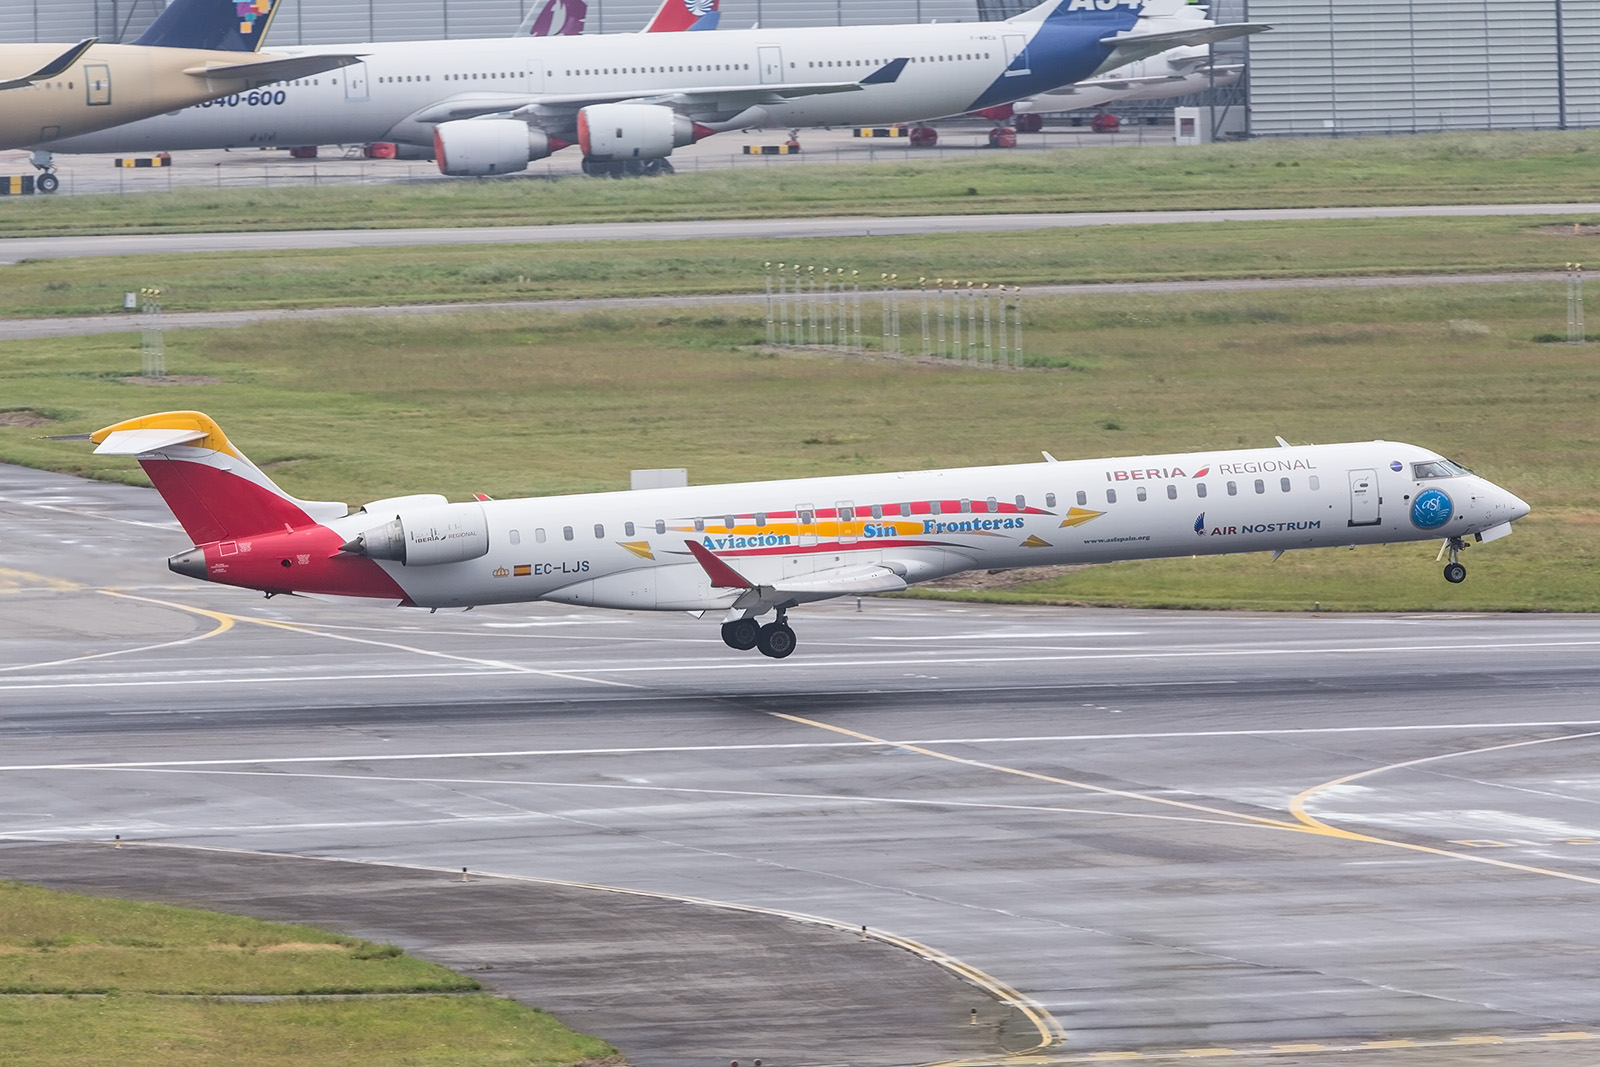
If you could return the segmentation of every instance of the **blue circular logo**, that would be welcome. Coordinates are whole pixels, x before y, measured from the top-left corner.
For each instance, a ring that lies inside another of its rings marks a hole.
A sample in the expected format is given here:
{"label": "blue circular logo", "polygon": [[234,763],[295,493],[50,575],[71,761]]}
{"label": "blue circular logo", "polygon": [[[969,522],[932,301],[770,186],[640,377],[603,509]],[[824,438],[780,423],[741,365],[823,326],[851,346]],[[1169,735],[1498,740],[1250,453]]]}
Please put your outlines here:
{"label": "blue circular logo", "polygon": [[1417,495],[1413,502],[1411,512],[1411,521],[1416,527],[1426,530],[1437,529],[1449,521],[1453,513],[1453,505],[1449,496],[1441,490],[1430,488]]}

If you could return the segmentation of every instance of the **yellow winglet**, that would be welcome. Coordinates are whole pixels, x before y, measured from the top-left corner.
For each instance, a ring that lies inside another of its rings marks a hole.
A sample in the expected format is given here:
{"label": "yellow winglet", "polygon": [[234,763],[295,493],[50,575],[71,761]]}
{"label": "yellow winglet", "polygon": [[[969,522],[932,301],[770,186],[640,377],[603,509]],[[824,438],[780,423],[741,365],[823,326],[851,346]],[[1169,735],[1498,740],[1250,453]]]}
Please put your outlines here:
{"label": "yellow winglet", "polygon": [[103,443],[108,436],[117,431],[148,429],[171,429],[203,431],[207,436],[193,442],[193,446],[225,453],[243,460],[244,456],[233,446],[216,422],[205,414],[194,411],[174,411],[152,414],[124,421],[93,432],[88,439],[97,444]]}

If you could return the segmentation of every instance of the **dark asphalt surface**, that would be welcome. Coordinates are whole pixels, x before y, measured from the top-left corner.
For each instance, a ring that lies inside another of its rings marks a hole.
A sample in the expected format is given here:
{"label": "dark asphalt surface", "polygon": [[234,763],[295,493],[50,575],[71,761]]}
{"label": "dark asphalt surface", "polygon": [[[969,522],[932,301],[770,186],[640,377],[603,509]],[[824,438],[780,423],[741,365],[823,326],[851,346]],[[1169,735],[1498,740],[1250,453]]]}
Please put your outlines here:
{"label": "dark asphalt surface", "polygon": [[[1600,896],[1600,618],[1562,615],[1177,613],[996,607],[869,599],[797,610],[798,653],[777,664],[726,649],[708,620],[530,605],[434,615],[246,594],[177,579],[163,561],[186,543],[150,492],[0,467],[0,839],[29,846],[123,838],[597,885],[817,917],[921,943],[996,992],[1014,989],[1055,1040],[1039,1064],[1201,1056],[1222,1062],[1589,1065],[1600,1050],[1600,938],[1589,919]],[[636,1054],[646,1065],[718,1046],[725,1031],[681,1017],[668,1047]],[[853,987],[816,983],[793,1009],[826,1019],[857,1003]],[[907,1023],[949,1058],[962,1056],[936,999]],[[620,986],[605,1004],[612,1041],[651,1027]],[[715,1003],[723,988],[709,977],[697,990],[641,990],[640,1004]],[[865,1027],[835,1062],[888,1062]],[[1418,547],[1416,582],[1441,582],[1429,547]],[[1495,566],[1493,544],[1474,550],[1472,569]],[[791,1011],[788,987],[765,1010]]]}

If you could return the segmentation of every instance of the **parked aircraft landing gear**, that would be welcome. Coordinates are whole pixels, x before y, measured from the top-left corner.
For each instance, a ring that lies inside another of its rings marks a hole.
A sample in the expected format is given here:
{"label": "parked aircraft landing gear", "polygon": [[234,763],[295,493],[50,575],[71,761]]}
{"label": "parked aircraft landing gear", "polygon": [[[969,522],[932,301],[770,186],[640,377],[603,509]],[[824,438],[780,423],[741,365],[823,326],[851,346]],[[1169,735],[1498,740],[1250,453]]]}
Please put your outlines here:
{"label": "parked aircraft landing gear", "polygon": [[1449,562],[1444,568],[1443,573],[1446,580],[1453,584],[1458,584],[1464,581],[1466,576],[1466,568],[1458,560],[1459,552],[1466,547],[1464,542],[1458,537],[1451,537],[1446,540],[1441,556],[1447,549],[1449,556]]}
{"label": "parked aircraft landing gear", "polygon": [[35,190],[40,193],[47,194],[54,193],[59,189],[60,181],[54,171],[53,153],[45,150],[36,150],[31,154],[30,161],[41,173],[35,179]]}
{"label": "parked aircraft landing gear", "polygon": [[756,647],[762,627],[754,618],[743,618],[722,624],[722,638],[727,645],[735,650],[746,651]]}

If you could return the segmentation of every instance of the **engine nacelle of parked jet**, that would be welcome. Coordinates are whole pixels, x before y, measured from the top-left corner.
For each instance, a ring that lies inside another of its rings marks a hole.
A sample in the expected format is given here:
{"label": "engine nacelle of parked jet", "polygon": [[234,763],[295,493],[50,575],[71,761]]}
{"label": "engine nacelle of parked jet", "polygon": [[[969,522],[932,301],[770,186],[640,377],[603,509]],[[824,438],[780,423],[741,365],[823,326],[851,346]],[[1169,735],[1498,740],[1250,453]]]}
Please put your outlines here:
{"label": "engine nacelle of parked jet", "polygon": [[622,162],[665,158],[676,148],[691,144],[713,132],[665,106],[650,104],[614,103],[587,106],[578,112],[577,127],[580,147],[585,159],[600,162]]}
{"label": "engine nacelle of parked jet", "polygon": [[474,502],[463,502],[401,511],[394,519],[363,532],[342,546],[341,551],[374,559],[395,561],[407,566],[424,566],[460,562],[481,557],[489,551],[488,527],[482,504]]}
{"label": "engine nacelle of parked jet", "polygon": [[434,130],[435,155],[440,172],[453,176],[479,176],[513,173],[525,170],[530,162],[550,155],[557,147],[543,130],[516,119],[467,119],[440,123]]}

